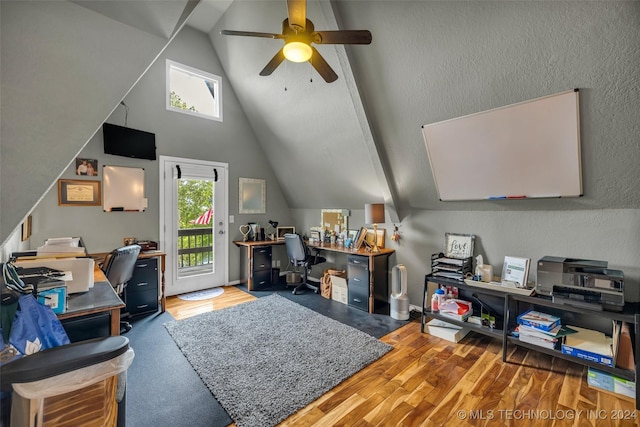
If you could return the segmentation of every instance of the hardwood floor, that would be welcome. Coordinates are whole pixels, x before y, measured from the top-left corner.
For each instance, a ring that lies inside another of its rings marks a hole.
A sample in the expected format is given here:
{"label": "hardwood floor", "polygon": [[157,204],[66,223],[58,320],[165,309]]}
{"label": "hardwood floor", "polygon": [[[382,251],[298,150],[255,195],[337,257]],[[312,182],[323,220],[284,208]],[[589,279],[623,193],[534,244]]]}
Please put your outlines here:
{"label": "hardwood floor", "polygon": [[[472,332],[458,344],[420,333],[420,323],[415,321],[385,336],[381,340],[394,346],[393,350],[282,422],[281,426],[515,426],[638,426],[640,414],[633,402],[589,387],[586,380],[587,367],[510,345],[509,363],[503,363],[501,359],[501,342]],[[255,297],[234,287],[225,287],[225,294],[210,300],[190,302],[171,297],[167,298],[167,309],[177,320],[249,301]]]}

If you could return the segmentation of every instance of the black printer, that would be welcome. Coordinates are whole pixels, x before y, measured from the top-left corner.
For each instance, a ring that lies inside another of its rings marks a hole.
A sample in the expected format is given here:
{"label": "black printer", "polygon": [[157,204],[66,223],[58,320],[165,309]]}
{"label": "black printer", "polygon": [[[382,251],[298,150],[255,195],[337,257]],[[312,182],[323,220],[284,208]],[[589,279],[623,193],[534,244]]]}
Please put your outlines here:
{"label": "black printer", "polygon": [[554,303],[571,305],[596,310],[622,311],[624,307],[624,275],[622,271],[609,269],[607,261],[590,260],[549,256],[545,256],[537,262],[536,294],[551,296]]}

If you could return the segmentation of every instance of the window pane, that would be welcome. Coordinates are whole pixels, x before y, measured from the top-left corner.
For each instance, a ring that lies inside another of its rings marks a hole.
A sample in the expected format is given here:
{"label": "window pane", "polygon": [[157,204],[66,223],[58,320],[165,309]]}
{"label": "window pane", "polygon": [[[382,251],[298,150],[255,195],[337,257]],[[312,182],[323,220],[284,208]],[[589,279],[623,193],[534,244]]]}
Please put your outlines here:
{"label": "window pane", "polygon": [[167,109],[175,111],[221,121],[222,120],[221,107],[221,77],[171,61],[167,61]]}

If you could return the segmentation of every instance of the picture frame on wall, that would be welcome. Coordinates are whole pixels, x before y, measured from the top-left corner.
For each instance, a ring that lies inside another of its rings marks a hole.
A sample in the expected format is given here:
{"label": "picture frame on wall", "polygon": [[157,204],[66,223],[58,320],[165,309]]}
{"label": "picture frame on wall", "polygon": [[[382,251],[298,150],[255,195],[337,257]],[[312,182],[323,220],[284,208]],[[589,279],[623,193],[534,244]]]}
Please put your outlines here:
{"label": "picture frame on wall", "polygon": [[98,176],[98,160],[94,159],[76,158],[76,175],[87,176]]}
{"label": "picture frame on wall", "polygon": [[58,181],[58,206],[101,206],[101,189],[99,180],[82,180],[60,179]]}
{"label": "picture frame on wall", "polygon": [[266,181],[262,179],[243,178],[239,177],[239,214],[262,214],[266,213]]}

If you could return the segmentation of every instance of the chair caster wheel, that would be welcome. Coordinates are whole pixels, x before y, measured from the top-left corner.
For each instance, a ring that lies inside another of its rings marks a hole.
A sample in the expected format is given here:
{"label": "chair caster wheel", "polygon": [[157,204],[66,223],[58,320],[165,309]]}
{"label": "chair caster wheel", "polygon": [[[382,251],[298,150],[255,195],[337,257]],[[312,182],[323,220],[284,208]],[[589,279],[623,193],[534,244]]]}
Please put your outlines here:
{"label": "chair caster wheel", "polygon": [[297,293],[295,289],[292,291],[293,296],[294,295],[297,295]]}

